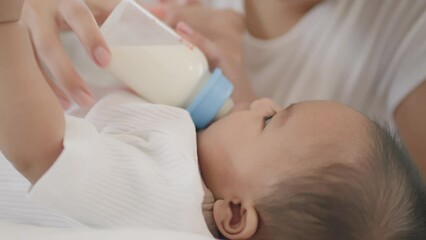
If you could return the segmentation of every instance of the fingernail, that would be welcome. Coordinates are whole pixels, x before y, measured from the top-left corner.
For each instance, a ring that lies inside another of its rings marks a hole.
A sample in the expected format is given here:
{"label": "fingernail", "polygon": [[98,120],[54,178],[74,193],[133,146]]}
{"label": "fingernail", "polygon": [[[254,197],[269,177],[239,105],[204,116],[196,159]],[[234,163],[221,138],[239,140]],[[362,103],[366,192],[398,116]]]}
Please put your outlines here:
{"label": "fingernail", "polygon": [[97,47],[93,53],[96,60],[99,66],[104,67],[108,66],[109,65],[111,60],[111,56],[108,50],[103,47]]}
{"label": "fingernail", "polygon": [[179,23],[178,27],[180,31],[181,31],[185,34],[187,35],[191,35],[195,32],[194,31],[190,26],[183,22],[179,22]]}
{"label": "fingernail", "polygon": [[92,104],[94,100],[93,100],[92,96],[91,96],[87,93],[81,90],[77,90],[77,91],[72,94],[72,95],[74,99],[80,107],[81,106],[88,106]]}

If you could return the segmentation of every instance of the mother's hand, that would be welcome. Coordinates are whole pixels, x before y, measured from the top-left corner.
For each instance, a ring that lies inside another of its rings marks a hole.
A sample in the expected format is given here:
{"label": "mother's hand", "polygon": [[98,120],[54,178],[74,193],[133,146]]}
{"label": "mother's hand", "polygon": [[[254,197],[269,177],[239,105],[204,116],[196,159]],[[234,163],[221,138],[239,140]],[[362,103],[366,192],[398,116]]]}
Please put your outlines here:
{"label": "mother's hand", "polygon": [[248,102],[253,100],[255,96],[250,84],[246,79],[244,74],[242,60],[242,37],[245,30],[244,17],[240,14],[231,10],[219,10],[203,5],[200,0],[160,0],[160,4],[151,7],[151,11],[163,12],[157,15],[166,23],[177,30],[177,32],[200,49],[207,57],[212,68],[219,67],[234,85],[235,88],[233,96],[234,101],[239,102]]}
{"label": "mother's hand", "polygon": [[182,21],[220,47],[232,54],[236,58],[241,58],[242,35],[245,29],[244,19],[242,15],[232,10],[217,9],[198,3],[201,0],[186,0],[184,5],[181,0],[161,0],[162,4],[155,5],[150,9],[153,10],[162,11],[163,13],[160,17],[163,21],[173,28],[177,26],[178,22]]}
{"label": "mother's hand", "polygon": [[210,68],[220,68],[224,74],[234,85],[234,92],[232,96],[234,101],[237,103],[246,102],[252,102],[256,97],[252,88],[248,81],[246,80],[242,64],[240,58],[236,58],[233,53],[227,50],[195,30],[187,24],[183,22],[178,22],[175,30],[184,38],[199,48],[206,56],[209,62]]}
{"label": "mother's hand", "polygon": [[[68,108],[70,103],[66,94],[49,78],[48,71],[52,74],[52,76],[62,82],[65,88],[73,99],[81,106],[86,106],[92,103],[92,94],[81,77],[76,71],[61,42],[59,36],[59,32],[70,29],[76,33],[89,55],[96,64],[101,67],[107,67],[111,60],[111,54],[108,46],[101,34],[94,14],[97,16],[99,21],[103,21],[109,13],[119,1],[115,0],[108,0],[104,1],[94,0],[27,0],[24,4],[21,21],[29,30],[39,63],[40,68],[44,71],[46,79],[61,102],[64,108]],[[45,65],[47,70],[43,69]]]}

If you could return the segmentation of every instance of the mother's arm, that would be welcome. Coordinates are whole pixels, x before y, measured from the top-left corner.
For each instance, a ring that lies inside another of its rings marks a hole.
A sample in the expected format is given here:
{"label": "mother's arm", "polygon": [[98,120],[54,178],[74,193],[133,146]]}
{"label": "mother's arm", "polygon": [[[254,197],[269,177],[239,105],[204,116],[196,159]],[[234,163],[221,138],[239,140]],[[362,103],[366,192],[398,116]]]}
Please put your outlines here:
{"label": "mother's arm", "polygon": [[418,165],[422,173],[426,176],[426,82],[423,82],[420,86],[415,89],[409,96],[405,98],[397,108],[394,115],[398,129],[403,140],[411,155]]}
{"label": "mother's arm", "polygon": [[8,159],[27,179],[33,183],[48,169],[61,152],[64,132],[64,118],[62,109],[57,99],[45,79],[37,64],[27,30],[17,22],[19,20],[23,1],[19,0],[0,0],[0,128],[0,150]]}
{"label": "mother's arm", "polygon": [[15,22],[19,20],[20,18],[21,13],[23,4],[24,4],[24,0],[0,0],[0,23]]}

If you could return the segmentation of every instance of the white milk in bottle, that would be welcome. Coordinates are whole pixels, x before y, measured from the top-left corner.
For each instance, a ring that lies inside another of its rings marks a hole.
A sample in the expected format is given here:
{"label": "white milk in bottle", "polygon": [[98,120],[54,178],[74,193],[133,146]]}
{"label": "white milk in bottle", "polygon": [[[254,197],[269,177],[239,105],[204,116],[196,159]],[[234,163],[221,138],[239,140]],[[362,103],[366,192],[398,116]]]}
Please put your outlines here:
{"label": "white milk in bottle", "polygon": [[150,46],[115,46],[111,48],[112,52],[112,62],[109,69],[117,78],[124,82],[133,90],[151,102],[182,107],[187,107],[195,93],[207,79],[208,65],[206,60],[202,53],[196,48],[191,48],[184,45],[154,45]]}
{"label": "white milk in bottle", "polygon": [[224,115],[232,108],[233,103],[230,97],[234,87],[218,68],[212,74],[209,70],[207,60],[200,50],[182,39],[171,29],[132,0],[122,0],[117,6],[102,26],[101,31],[110,47],[112,54],[112,62],[108,68],[109,72],[124,83],[135,92],[145,99],[153,103],[164,104],[184,108],[189,112],[195,125],[199,129],[205,128],[215,119]]}

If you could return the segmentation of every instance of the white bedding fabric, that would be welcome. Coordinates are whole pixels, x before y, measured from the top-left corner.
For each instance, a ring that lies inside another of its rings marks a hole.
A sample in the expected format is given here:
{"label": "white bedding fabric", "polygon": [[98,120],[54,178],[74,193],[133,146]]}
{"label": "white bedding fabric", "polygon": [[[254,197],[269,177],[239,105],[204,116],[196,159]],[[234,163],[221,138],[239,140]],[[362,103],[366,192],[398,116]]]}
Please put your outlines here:
{"label": "white bedding fabric", "polygon": [[107,240],[139,240],[143,239],[162,240],[166,239],[175,240],[211,240],[213,239],[204,236],[188,233],[166,231],[144,230],[130,229],[110,230],[82,229],[84,228],[76,229],[64,229],[40,227],[21,224],[16,224],[4,222],[0,222],[1,239],[10,240],[89,240],[94,240],[98,239]]}

